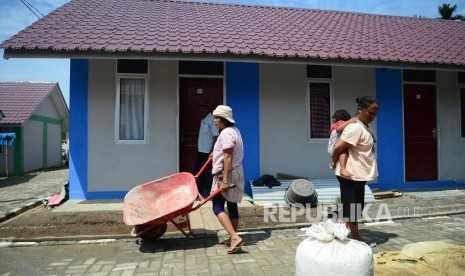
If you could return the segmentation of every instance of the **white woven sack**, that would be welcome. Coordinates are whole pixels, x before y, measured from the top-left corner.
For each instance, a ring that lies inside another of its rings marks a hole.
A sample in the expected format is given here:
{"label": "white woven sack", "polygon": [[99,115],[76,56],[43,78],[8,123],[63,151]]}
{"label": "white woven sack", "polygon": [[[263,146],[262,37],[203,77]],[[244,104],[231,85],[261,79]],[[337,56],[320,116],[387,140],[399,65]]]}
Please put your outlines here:
{"label": "white woven sack", "polygon": [[373,254],[371,249],[366,243],[346,238],[349,232],[344,223],[336,223],[329,219],[327,222],[321,222],[317,225],[313,225],[305,230],[305,234],[309,237],[301,242],[296,251],[296,275],[300,276],[307,275],[311,275],[338,276],[342,275],[355,276],[373,275]]}

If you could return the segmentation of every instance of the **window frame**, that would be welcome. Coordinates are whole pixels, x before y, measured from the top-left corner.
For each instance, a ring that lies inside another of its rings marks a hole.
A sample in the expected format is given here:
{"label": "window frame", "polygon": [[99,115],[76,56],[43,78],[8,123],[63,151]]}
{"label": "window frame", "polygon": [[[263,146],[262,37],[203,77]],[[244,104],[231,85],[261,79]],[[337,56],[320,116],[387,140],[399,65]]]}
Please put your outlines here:
{"label": "window frame", "polygon": [[[148,131],[149,103],[149,93],[148,74],[117,73],[116,82],[116,87],[115,110],[115,144],[128,145],[148,144]],[[120,85],[121,83],[121,79],[143,79],[145,84],[144,91],[144,139],[140,140],[122,140],[119,138],[120,126],[120,108],[121,110],[120,101],[121,89]]]}
{"label": "window frame", "polygon": [[[465,84],[458,84],[458,94],[459,102],[458,100],[459,118],[459,124],[460,128],[459,133],[459,138],[461,141],[465,141],[465,122],[462,121],[462,117],[465,117],[464,115],[465,111],[465,108],[462,109],[462,105],[465,106],[465,96]],[[463,94],[462,92],[463,89]],[[463,95],[463,99],[462,97]]]}
{"label": "window frame", "polygon": [[333,83],[332,79],[308,79],[307,84],[306,106],[307,120],[306,118],[307,136],[307,141],[310,142],[314,142],[327,141],[329,138],[329,127],[328,130],[328,137],[322,138],[312,138],[311,135],[311,121],[310,98],[310,92],[311,94],[310,87],[311,83],[325,83],[329,85],[329,109],[330,111],[328,121],[329,119],[329,126],[331,126],[331,122],[332,122],[331,118],[333,110],[333,102],[334,98],[333,87]]}

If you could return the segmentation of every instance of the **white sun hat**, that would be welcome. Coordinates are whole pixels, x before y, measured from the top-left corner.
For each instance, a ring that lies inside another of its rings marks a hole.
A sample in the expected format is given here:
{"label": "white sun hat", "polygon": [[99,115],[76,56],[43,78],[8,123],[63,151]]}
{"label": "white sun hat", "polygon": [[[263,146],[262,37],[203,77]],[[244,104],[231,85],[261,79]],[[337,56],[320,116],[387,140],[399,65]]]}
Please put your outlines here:
{"label": "white sun hat", "polygon": [[234,122],[232,110],[229,106],[223,105],[218,105],[213,112],[213,115],[216,116],[221,117],[227,120],[232,123],[236,123]]}

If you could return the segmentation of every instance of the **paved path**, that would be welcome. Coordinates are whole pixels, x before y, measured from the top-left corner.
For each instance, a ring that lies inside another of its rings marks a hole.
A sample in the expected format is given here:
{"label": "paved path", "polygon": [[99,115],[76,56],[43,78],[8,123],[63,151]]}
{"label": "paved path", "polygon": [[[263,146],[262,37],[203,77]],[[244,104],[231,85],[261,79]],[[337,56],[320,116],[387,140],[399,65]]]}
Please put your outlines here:
{"label": "paved path", "polygon": [[20,176],[11,176],[7,178],[4,177],[0,178],[0,222],[12,216],[26,208],[36,206],[41,203],[44,198],[60,192],[62,188],[68,181],[68,168],[62,168],[60,169],[52,170],[45,172],[36,172],[27,174]]}
{"label": "paved path", "polygon": [[[219,245],[216,238],[186,239],[161,239],[152,243],[138,243],[134,240],[111,240],[58,243],[32,244],[0,244],[0,275],[141,275],[295,275],[295,254],[297,246],[305,239],[301,230],[275,230],[243,234],[246,243],[241,254],[228,255],[223,245]],[[459,245],[465,245],[465,232],[462,228],[465,224],[465,214],[460,215],[402,220],[386,223],[361,225],[361,233],[366,239],[377,242],[378,246],[372,249],[374,253],[401,249],[403,245],[416,242],[440,240]]]}
{"label": "paved path", "polygon": [[[218,238],[210,235],[194,239],[176,238],[164,238],[152,243],[140,243],[134,239],[126,240],[74,241],[31,243],[0,242],[0,275],[248,275],[295,275],[295,252],[297,247],[304,238],[302,230],[279,230],[259,231],[242,234],[246,242],[243,254],[227,255],[224,246],[218,244]],[[399,219],[374,223],[361,224],[361,233],[368,242],[376,242],[378,246],[372,249],[374,253],[383,251],[398,250],[405,244],[423,241],[440,240],[465,246],[465,215],[465,190],[411,193],[416,199],[408,204],[400,199],[389,204],[393,216],[399,218],[411,217],[407,219]],[[0,219],[16,212],[27,206],[39,203],[46,197],[59,192],[68,179],[68,169],[63,169],[54,171],[34,173],[19,177],[11,177],[7,179],[0,179]],[[420,210],[419,214],[405,214],[406,210]],[[369,214],[376,214],[378,203]]]}

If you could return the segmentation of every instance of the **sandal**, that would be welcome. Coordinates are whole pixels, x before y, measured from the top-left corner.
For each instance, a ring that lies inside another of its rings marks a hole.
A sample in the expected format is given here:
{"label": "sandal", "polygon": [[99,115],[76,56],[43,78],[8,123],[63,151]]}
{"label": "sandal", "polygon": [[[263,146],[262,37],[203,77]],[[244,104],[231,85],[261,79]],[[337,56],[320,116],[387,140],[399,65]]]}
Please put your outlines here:
{"label": "sandal", "polygon": [[228,250],[227,251],[228,254],[234,254],[241,250],[241,248],[245,243],[242,239],[240,242],[233,247]]}

